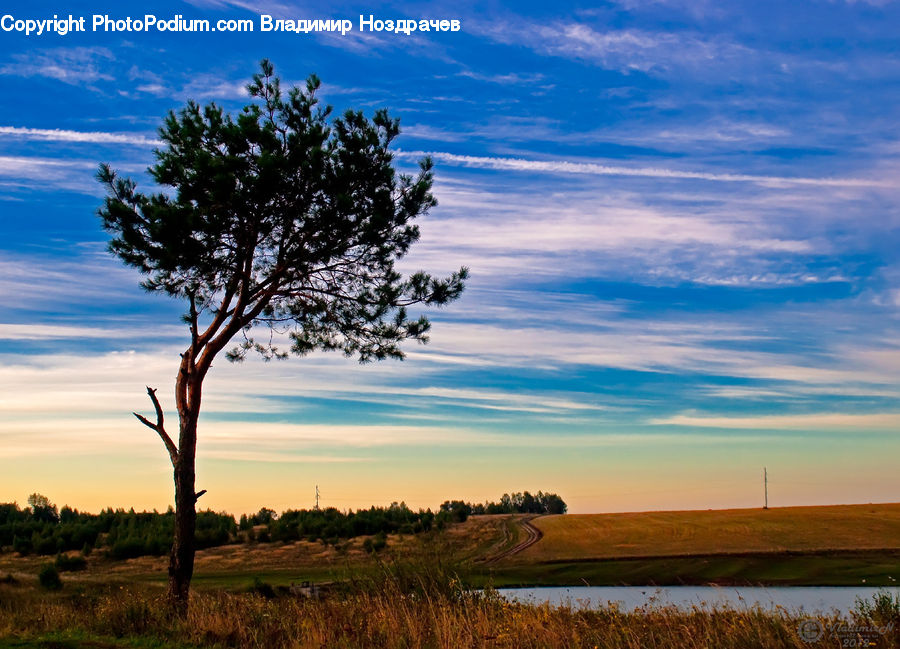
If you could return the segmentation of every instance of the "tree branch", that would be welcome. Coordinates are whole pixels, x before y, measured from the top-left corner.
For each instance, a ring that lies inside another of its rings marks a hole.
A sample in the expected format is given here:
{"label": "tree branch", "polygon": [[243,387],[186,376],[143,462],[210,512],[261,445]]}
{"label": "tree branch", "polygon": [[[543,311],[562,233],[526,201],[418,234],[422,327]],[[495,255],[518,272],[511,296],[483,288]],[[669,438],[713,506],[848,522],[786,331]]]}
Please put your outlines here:
{"label": "tree branch", "polygon": [[178,450],[174,443],[164,428],[164,417],[162,408],[156,395],[156,390],[147,386],[147,392],[152,401],[156,411],[157,417],[157,424],[153,423],[145,417],[135,412],[132,414],[143,424],[157,432],[164,444],[169,454],[172,463],[174,467],[178,458]]}
{"label": "tree branch", "polygon": [[196,305],[195,293],[192,291],[188,293],[190,309],[189,315],[190,321],[189,323],[191,336],[193,353],[196,354],[198,349],[199,338],[198,327],[198,318],[199,318]]}
{"label": "tree branch", "polygon": [[207,328],[202,335],[199,336],[197,342],[197,351],[199,352],[200,348],[205,346],[213,336],[215,336],[219,328],[230,314],[229,307],[239,284],[239,279],[236,275],[231,281],[226,288],[219,307],[216,311],[213,321]]}

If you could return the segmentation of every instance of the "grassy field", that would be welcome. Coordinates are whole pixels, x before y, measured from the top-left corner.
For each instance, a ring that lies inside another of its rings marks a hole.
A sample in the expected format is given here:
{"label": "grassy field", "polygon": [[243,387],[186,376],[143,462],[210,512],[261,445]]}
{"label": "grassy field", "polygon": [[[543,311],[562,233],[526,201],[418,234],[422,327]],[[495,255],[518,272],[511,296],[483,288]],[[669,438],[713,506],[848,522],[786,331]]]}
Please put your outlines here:
{"label": "grassy field", "polygon": [[[860,506],[546,517],[531,520],[545,536],[519,554],[486,563],[525,538],[521,516],[478,516],[438,534],[390,537],[387,548],[376,557],[363,551],[361,538],[335,547],[312,542],[236,544],[198,552],[195,590],[187,620],[170,616],[163,602],[166,559],[148,557],[118,562],[93,552],[84,571],[62,573],[63,589],[52,592],[38,588],[37,572],[49,558],[0,554],[0,649],[245,648],[483,648],[641,647],[792,648],[850,646],[829,635],[816,642],[805,641],[798,631],[806,616],[799,611],[647,609],[630,614],[611,609],[597,611],[508,603],[491,591],[471,591],[472,585],[745,583],[794,584],[893,584],[888,577],[900,574],[900,505]],[[893,624],[891,633],[878,637],[878,647],[900,647],[900,599],[881,609],[855,612],[842,622]],[[305,580],[328,583],[319,600],[302,597],[288,585]],[[819,618],[822,625],[835,624],[839,618]]]}
{"label": "grassy field", "polygon": [[[199,551],[196,556],[194,586],[199,590],[244,589],[258,579],[279,587],[304,581],[321,582],[345,581],[354,576],[365,576],[378,571],[382,556],[372,556],[363,549],[364,538],[356,538],[337,546],[305,541],[278,543],[231,544]],[[419,556],[429,556],[434,563],[450,562],[462,568],[482,557],[492,555],[518,542],[520,532],[512,516],[501,515],[477,517],[426,538],[412,535],[390,535],[388,542],[389,552],[383,556],[402,556],[413,553]],[[87,586],[101,584],[129,585],[134,584],[163,585],[167,578],[168,557],[143,557],[125,560],[113,560],[105,557],[102,552],[94,552],[87,559],[87,570],[65,574],[64,579],[69,583]],[[8,552],[0,555],[0,577],[8,574],[26,583],[35,580],[41,566],[52,561],[53,557],[29,555],[24,557]]]}
{"label": "grassy field", "polygon": [[[106,587],[95,585],[47,593],[25,584],[0,584],[0,649],[118,649],[127,647],[166,649],[183,648],[236,649],[429,649],[490,648],[695,649],[700,646],[719,649],[788,649],[860,646],[852,634],[853,645],[841,643],[842,638],[828,634],[813,640],[804,637],[801,625],[811,619],[798,611],[786,611],[648,608],[628,614],[614,608],[595,610],[510,603],[492,592],[480,593],[462,589],[452,577],[428,575],[429,567],[412,565],[408,574],[421,576],[410,581],[394,573],[348,585],[317,599],[281,594],[236,593],[200,591],[193,594],[186,619],[171,614],[161,596],[162,589],[155,586]],[[876,626],[886,630],[877,634],[877,648],[900,647],[900,601],[858,609],[846,617],[816,616],[822,629],[848,625]]]}
{"label": "grassy field", "polygon": [[[587,585],[758,584],[783,585],[897,585],[900,578],[900,504],[715,511],[548,516],[531,520],[543,533],[543,539],[519,553],[492,563],[483,560],[500,555],[524,539],[520,516],[477,516],[432,537],[390,536],[386,556],[428,555],[435,564],[452,564],[461,577],[476,585]],[[341,582],[378,573],[381,559],[364,552],[361,538],[336,546],[307,542],[227,545],[198,552],[194,584],[200,590],[243,590],[259,579],[276,587],[301,582]],[[88,558],[86,571],[65,574],[63,579],[72,584],[162,585],[166,579],[167,557],[147,557],[117,562],[95,553]],[[26,583],[35,580],[40,567],[53,558],[0,554],[0,575],[9,574]]]}
{"label": "grassy field", "polygon": [[843,552],[830,554],[792,554],[702,555],[691,557],[651,557],[647,558],[511,563],[475,573],[479,583],[491,583],[498,587],[541,585],[545,586],[572,585],[612,586],[621,585],[707,585],[834,586],[897,586],[894,575],[900,575],[900,552]]}
{"label": "grassy field", "polygon": [[540,541],[515,557],[518,562],[537,562],[636,557],[702,555],[733,553],[767,553],[863,550],[900,550],[900,504],[861,505],[696,511],[655,512],[614,514],[546,516],[531,521],[545,534]]}
{"label": "grassy field", "polygon": [[863,505],[730,510],[550,516],[538,517],[531,521],[544,535],[537,543],[491,566],[472,566],[477,580],[502,585],[673,585],[677,584],[866,585],[891,586],[900,584],[900,504]]}

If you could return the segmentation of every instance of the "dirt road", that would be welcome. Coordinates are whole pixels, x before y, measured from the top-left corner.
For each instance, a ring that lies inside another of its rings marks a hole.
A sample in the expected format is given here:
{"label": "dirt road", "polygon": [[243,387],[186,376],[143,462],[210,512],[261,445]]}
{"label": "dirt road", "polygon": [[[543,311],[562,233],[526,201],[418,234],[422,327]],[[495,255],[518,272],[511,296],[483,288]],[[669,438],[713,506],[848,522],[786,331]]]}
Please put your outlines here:
{"label": "dirt road", "polygon": [[490,556],[483,561],[484,564],[494,564],[505,558],[509,557],[518,553],[542,539],[543,533],[530,522],[538,516],[527,516],[519,519],[516,522],[525,533],[526,537],[514,546],[494,555]]}

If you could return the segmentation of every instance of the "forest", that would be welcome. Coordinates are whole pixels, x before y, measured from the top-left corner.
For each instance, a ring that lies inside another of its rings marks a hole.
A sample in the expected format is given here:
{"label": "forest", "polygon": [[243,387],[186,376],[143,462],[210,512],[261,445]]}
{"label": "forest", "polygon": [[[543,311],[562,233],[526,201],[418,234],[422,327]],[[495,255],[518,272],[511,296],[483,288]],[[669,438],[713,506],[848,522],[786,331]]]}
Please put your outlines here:
{"label": "forest", "polygon": [[[526,491],[521,493],[504,494],[500,501],[474,504],[458,500],[446,501],[434,512],[430,509],[412,510],[403,502],[384,507],[342,511],[332,507],[317,509],[289,509],[279,514],[265,506],[253,515],[242,515],[238,521],[232,514],[207,510],[198,512],[196,537],[198,550],[233,543],[309,541],[334,544],[341,540],[362,536],[375,536],[374,540],[366,544],[367,549],[379,550],[387,534],[418,534],[466,520],[469,515],[492,514],[547,514],[566,513],[566,504],[557,494],[539,492],[533,495]],[[85,556],[101,548],[111,559],[125,559],[148,555],[160,556],[170,551],[174,532],[174,512],[171,508],[163,513],[107,508],[97,514],[81,512],[67,505],[59,508],[44,495],[36,493],[28,497],[28,506],[22,508],[16,503],[0,503],[0,552],[15,552],[20,554],[55,555],[78,550]]]}

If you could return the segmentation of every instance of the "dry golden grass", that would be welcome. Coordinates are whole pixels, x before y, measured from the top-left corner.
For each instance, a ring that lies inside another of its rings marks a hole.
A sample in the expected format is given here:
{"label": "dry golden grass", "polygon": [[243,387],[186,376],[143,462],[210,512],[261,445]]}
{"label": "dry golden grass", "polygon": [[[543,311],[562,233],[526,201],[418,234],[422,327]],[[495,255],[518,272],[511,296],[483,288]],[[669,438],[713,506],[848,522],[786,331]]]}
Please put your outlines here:
{"label": "dry golden grass", "polygon": [[[343,542],[339,548],[317,542],[233,544],[197,551],[194,575],[199,578],[232,575],[236,583],[243,585],[255,575],[282,572],[288,574],[297,573],[298,578],[322,580],[329,570],[342,573],[349,569],[357,570],[373,566],[372,556],[363,549],[364,537]],[[88,556],[87,570],[66,575],[70,582],[94,583],[111,581],[126,582],[141,578],[163,581],[167,574],[168,556],[153,557],[148,556],[125,560],[106,559],[102,549]],[[460,561],[484,556],[504,540],[503,527],[509,516],[482,516],[450,527],[440,536],[442,547]],[[0,553],[0,574],[11,574],[25,580],[33,578],[41,566],[53,560],[52,556],[23,556],[13,553]],[[390,535],[387,539],[391,554],[403,555],[420,550],[422,545],[436,542],[416,535]],[[214,585],[222,585],[220,579]]]}
{"label": "dry golden grass", "polygon": [[[254,649],[434,649],[531,648],[535,649],[590,648],[742,649],[746,648],[797,649],[843,646],[831,636],[810,644],[798,635],[803,615],[787,611],[651,608],[628,614],[616,609],[593,610],[507,602],[494,593],[466,590],[458,576],[461,564],[449,557],[444,544],[399,547],[388,560],[370,558],[368,569],[349,574],[347,581],[328,588],[319,600],[292,594],[290,589],[258,584],[252,592],[230,592],[220,589],[194,590],[186,619],[171,615],[163,599],[164,585],[147,582],[124,584],[76,580],[75,574],[65,573],[61,592],[40,591],[35,576],[0,581],[0,647],[94,649],[120,647],[184,647]],[[878,639],[880,648],[900,647],[900,601],[890,600],[886,605],[843,621],[853,623],[894,624],[892,633]],[[826,625],[840,621],[837,617],[818,618]]]}
{"label": "dry golden grass", "polygon": [[[798,628],[803,617],[786,612],[716,610],[680,612],[673,609],[651,609],[627,614],[614,609],[587,611],[564,607],[534,606],[507,602],[494,595],[470,594],[446,583],[445,587],[404,588],[397,580],[387,579],[314,600],[289,597],[270,599],[248,594],[194,593],[186,620],[169,615],[157,591],[133,588],[73,595],[45,595],[33,591],[10,593],[10,587],[0,585],[0,646],[3,638],[33,639],[49,633],[76,641],[52,646],[83,647],[109,646],[96,640],[123,638],[143,646],[148,640],[182,646],[264,649],[349,648],[395,649],[528,648],[555,649],[565,647],[645,649],[655,647],[674,649],[705,647],[720,649],[838,647],[834,637],[811,643],[800,638]],[[896,632],[879,639],[879,647],[897,647],[900,636]],[[837,622],[837,618],[820,618],[824,624]],[[879,625],[898,620],[872,620]]]}
{"label": "dry golden grass", "polygon": [[531,522],[545,534],[541,540],[518,555],[513,560],[523,562],[645,556],[694,555],[703,554],[831,550],[900,549],[900,504],[860,505],[695,511],[553,516],[541,517]]}

